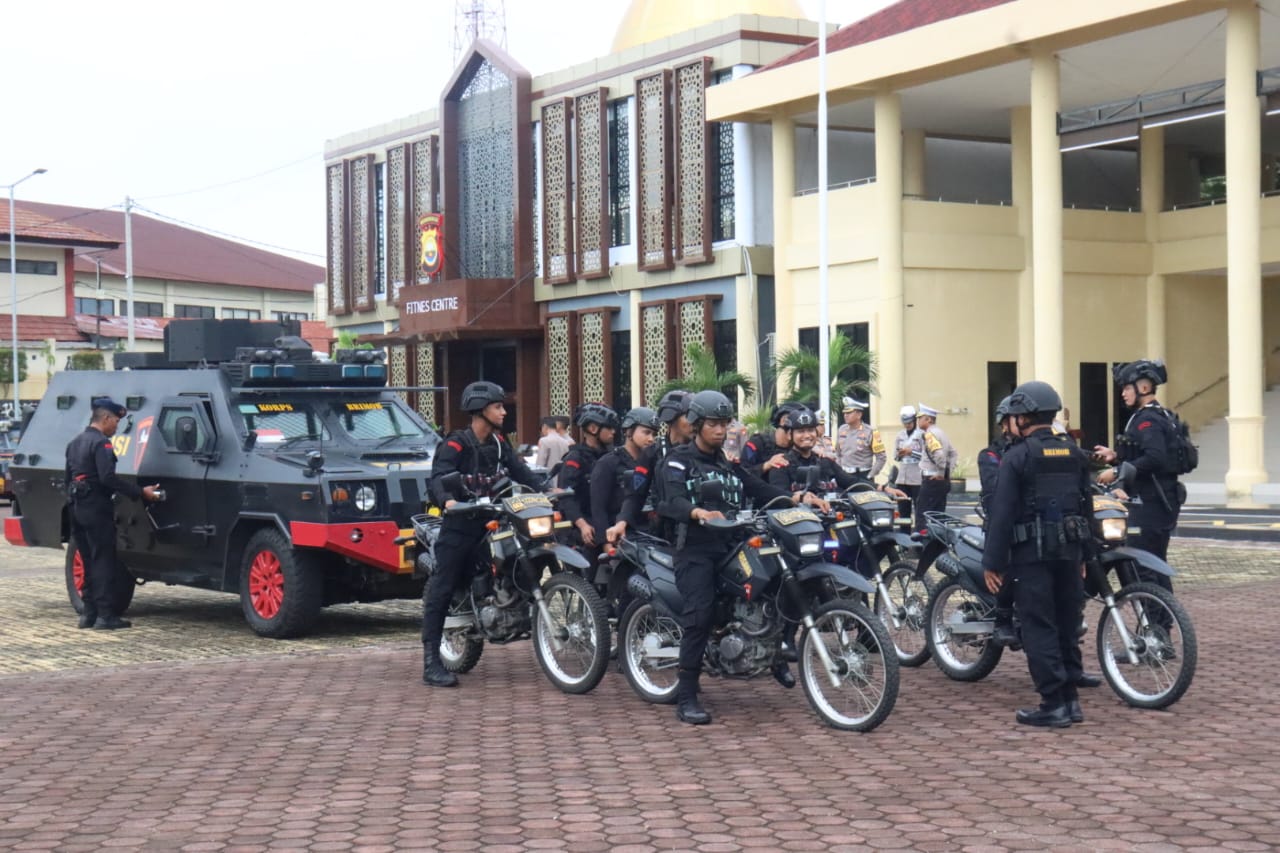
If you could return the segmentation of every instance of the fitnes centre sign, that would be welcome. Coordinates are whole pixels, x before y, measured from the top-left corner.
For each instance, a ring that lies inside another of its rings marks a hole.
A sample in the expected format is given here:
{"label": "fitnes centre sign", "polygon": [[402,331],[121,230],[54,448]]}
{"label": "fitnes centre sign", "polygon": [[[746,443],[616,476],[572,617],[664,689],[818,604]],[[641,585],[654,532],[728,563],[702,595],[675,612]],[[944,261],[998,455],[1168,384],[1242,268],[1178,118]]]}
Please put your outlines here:
{"label": "fitnes centre sign", "polygon": [[409,315],[426,314],[436,314],[446,312],[455,312],[459,310],[459,298],[455,296],[443,296],[429,299],[415,299],[405,300],[402,305],[402,312]]}

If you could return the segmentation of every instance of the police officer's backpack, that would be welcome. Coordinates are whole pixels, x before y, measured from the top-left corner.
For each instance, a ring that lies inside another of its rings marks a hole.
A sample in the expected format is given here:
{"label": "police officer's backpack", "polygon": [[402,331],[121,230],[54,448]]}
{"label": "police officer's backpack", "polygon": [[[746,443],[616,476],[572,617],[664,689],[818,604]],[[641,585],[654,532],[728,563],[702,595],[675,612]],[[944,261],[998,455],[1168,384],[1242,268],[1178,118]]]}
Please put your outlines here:
{"label": "police officer's backpack", "polygon": [[1169,420],[1170,436],[1169,448],[1171,457],[1169,461],[1173,474],[1180,476],[1193,472],[1198,466],[1199,457],[1198,446],[1192,442],[1187,425],[1179,419],[1177,415],[1171,411],[1164,409],[1164,413]]}

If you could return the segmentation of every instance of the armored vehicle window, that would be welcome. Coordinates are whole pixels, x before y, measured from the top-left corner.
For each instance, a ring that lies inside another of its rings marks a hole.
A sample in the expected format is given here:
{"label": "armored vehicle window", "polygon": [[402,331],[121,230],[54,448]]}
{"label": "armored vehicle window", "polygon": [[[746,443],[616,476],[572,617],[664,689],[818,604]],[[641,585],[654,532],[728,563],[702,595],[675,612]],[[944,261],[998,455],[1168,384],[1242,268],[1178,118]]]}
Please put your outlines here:
{"label": "armored vehicle window", "polygon": [[208,436],[192,408],[163,408],[157,425],[167,447],[178,452],[187,453],[195,453],[205,446]]}
{"label": "armored vehicle window", "polygon": [[406,413],[400,410],[392,403],[381,401],[349,402],[332,403],[332,410],[344,430],[353,438],[359,440],[375,440],[399,437],[423,438],[427,434]]}
{"label": "armored vehicle window", "polygon": [[241,403],[237,407],[248,431],[257,433],[259,446],[282,442],[293,439],[310,438],[330,440],[329,432],[322,422],[320,417],[308,404],[289,402],[263,402],[259,403]]}

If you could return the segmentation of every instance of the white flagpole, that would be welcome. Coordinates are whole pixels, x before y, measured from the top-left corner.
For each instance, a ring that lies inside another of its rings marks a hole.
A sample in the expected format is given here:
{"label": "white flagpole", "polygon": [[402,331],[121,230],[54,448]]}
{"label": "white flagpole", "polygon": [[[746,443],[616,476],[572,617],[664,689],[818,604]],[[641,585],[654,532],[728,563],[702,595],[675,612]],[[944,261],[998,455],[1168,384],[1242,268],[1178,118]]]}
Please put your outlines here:
{"label": "white flagpole", "polygon": [[821,411],[827,413],[826,432],[829,437],[836,418],[830,416],[830,385],[828,252],[829,246],[828,223],[828,138],[827,89],[827,21],[825,0],[820,0],[818,111],[818,238],[819,242],[818,263],[819,292],[818,299],[819,316],[818,320],[819,342],[819,404]]}

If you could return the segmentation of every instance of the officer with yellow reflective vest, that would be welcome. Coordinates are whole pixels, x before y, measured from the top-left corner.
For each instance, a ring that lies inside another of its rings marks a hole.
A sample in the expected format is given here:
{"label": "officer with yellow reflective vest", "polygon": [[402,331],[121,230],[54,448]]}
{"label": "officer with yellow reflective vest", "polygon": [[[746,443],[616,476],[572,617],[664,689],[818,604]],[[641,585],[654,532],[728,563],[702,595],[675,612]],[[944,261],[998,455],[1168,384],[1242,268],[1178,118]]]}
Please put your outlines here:
{"label": "officer with yellow reflective vest", "polygon": [[1041,699],[1039,707],[1017,711],[1015,721],[1029,726],[1062,728],[1084,720],[1077,689],[1083,675],[1082,658],[1077,638],[1083,595],[1081,563],[1082,544],[1089,536],[1092,508],[1089,458],[1069,437],[1053,433],[1052,419],[1062,405],[1059,395],[1048,383],[1033,381],[1019,385],[1009,397],[1008,411],[1024,439],[1008,448],[1001,463],[986,534],[983,563],[986,586],[994,595],[1011,583],[1029,670]]}
{"label": "officer with yellow reflective vest", "polygon": [[938,411],[920,402],[917,409],[917,422],[923,447],[920,465],[921,487],[915,502],[915,530],[924,533],[926,529],[923,513],[931,511],[945,512],[947,503],[947,496],[950,491],[950,474],[958,460],[958,454],[949,439],[936,423]]}
{"label": "officer with yellow reflective vest", "polygon": [[842,401],[843,416],[846,422],[838,429],[836,450],[838,463],[846,471],[864,480],[873,481],[886,464],[886,451],[879,431],[864,423],[869,404],[851,397],[844,397]]}

